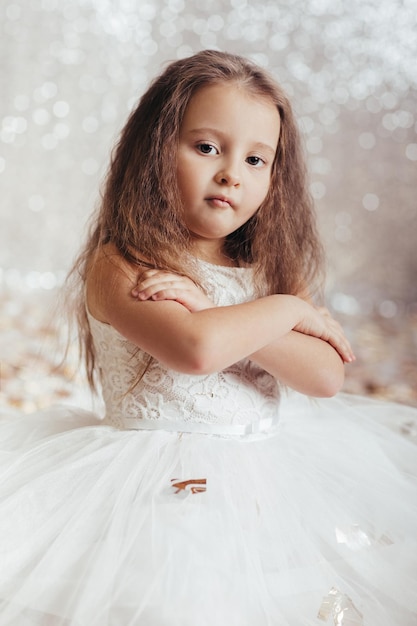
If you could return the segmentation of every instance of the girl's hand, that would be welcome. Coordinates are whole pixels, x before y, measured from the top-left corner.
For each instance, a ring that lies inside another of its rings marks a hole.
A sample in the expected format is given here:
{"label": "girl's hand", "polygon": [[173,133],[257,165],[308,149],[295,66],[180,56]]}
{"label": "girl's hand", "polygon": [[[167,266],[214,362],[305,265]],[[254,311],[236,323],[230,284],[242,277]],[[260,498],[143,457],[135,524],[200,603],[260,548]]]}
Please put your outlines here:
{"label": "girl's hand", "polygon": [[215,305],[194,282],[188,277],[166,271],[149,269],[144,271],[139,277],[137,284],[130,294],[141,301],[148,300],[160,301],[163,300],[175,300],[192,312],[200,311],[206,309],[211,308]]}
{"label": "girl's hand", "polygon": [[346,337],[340,324],[332,318],[330,312],[324,307],[317,307],[310,306],[301,322],[294,327],[294,330],[299,332],[319,338],[329,343],[337,351],[344,362],[349,363],[355,360],[355,357],[349,342]]}

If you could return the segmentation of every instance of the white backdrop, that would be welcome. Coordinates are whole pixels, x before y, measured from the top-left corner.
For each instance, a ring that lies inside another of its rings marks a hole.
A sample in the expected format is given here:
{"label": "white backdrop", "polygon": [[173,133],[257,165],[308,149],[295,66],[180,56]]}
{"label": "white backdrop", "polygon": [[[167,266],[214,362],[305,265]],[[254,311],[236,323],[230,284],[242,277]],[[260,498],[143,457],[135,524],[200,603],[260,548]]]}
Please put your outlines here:
{"label": "white backdrop", "polygon": [[108,163],[109,151],[134,103],[165,62],[210,46],[247,55],[270,69],[290,93],[304,134],[320,225],[329,254],[329,287],[336,309],[368,313],[372,307],[388,318],[417,300],[416,216],[417,0],[252,0],[196,0],[1,0],[1,38],[0,167],[1,201],[0,262],[3,283],[20,283],[26,287],[51,287],[64,274],[80,244],[87,218],[97,201],[99,186]]}

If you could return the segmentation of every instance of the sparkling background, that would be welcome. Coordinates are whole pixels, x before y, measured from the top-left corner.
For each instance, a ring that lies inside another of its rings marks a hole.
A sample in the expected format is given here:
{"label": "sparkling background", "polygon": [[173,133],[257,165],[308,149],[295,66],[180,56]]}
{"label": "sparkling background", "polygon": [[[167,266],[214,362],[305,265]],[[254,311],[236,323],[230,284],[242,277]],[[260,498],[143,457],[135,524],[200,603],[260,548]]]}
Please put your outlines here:
{"label": "sparkling background", "polygon": [[[417,279],[417,201],[417,0],[287,0],[209,0],[189,2],[182,0],[0,0],[1,55],[0,150],[0,278],[2,313],[0,319],[3,402],[32,407],[36,392],[44,403],[46,383],[52,394],[59,384],[51,375],[52,357],[43,355],[45,370],[42,383],[32,383],[33,357],[48,337],[60,335],[61,328],[46,328],[45,315],[84,235],[86,221],[98,199],[98,191],[108,164],[109,152],[130,111],[152,77],[168,62],[206,48],[218,48],[250,57],[275,75],[292,99],[302,129],[311,175],[311,190],[317,204],[320,227],[328,253],[328,303],[348,329],[360,359],[349,371],[347,390],[362,391],[417,404]],[[68,371],[59,371],[59,380],[68,378]]]}

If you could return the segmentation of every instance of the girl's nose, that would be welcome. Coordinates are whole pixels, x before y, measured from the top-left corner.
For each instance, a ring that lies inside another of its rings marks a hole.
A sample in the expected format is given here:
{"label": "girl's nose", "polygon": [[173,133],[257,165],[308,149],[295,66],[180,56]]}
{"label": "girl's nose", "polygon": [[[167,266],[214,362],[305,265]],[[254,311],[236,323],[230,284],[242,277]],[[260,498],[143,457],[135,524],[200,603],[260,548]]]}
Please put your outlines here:
{"label": "girl's nose", "polygon": [[240,185],[240,176],[236,168],[226,167],[221,170],[216,174],[215,179],[217,183],[223,185],[236,187]]}

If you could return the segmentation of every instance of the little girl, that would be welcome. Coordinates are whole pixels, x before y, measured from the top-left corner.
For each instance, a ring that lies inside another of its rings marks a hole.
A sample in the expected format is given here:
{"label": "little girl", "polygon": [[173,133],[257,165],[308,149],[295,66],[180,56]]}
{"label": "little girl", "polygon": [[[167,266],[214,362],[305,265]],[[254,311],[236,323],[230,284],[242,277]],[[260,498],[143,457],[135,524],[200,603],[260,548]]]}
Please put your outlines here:
{"label": "little girl", "polygon": [[92,388],[99,378],[106,408],[104,421],[79,409],[55,409],[0,421],[0,625],[70,626],[310,626],[322,624],[349,626],[411,626],[417,623],[417,466],[415,445],[377,423],[386,410],[415,417],[413,409],[335,395],[343,384],[344,364],[355,359],[342,330],[325,309],[316,307],[322,260],[296,127],[288,100],[268,73],[239,57],[209,50],[170,64],[151,85],[128,120],[112,158],[100,210],[73,274],[80,277],[78,295],[80,335]]}

